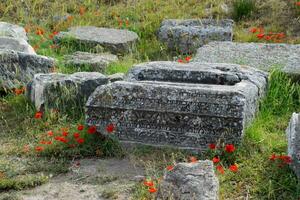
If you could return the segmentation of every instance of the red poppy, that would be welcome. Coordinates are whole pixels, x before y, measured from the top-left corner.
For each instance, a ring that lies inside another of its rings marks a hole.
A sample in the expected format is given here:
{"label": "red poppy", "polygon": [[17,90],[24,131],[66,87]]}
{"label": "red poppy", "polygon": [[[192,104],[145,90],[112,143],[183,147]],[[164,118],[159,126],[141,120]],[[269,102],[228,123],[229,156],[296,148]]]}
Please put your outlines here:
{"label": "red poppy", "polygon": [[223,167],[220,165],[219,165],[215,168],[220,172],[218,173],[224,174],[224,172],[225,172]]}
{"label": "red poppy", "polygon": [[152,187],[147,190],[151,193],[153,193],[157,192],[157,189],[153,187]]}
{"label": "red poppy", "polygon": [[49,131],[47,132],[48,136],[53,136],[54,132],[53,134],[53,131]]}
{"label": "red poppy", "polygon": [[256,36],[259,40],[260,39],[264,38],[265,34],[263,33],[261,33]]}
{"label": "red poppy", "polygon": [[41,119],[43,115],[43,113],[39,111],[40,112],[36,112],[34,118],[37,119]]}
{"label": "red poppy", "polygon": [[225,151],[229,153],[231,153],[235,151],[235,148],[233,144],[227,144],[225,147]]}
{"label": "red poppy", "polygon": [[174,168],[174,166],[170,165],[165,168],[169,171],[172,171]]}
{"label": "red poppy", "polygon": [[191,62],[189,61],[193,58],[190,56],[188,56],[185,58],[186,62]]}
{"label": "red poppy", "polygon": [[190,163],[196,163],[198,160],[196,157],[192,156],[190,156],[189,159]]}
{"label": "red poppy", "polygon": [[265,36],[265,40],[269,41],[270,39],[271,41],[271,36],[267,35]]}
{"label": "red poppy", "polygon": [[183,60],[181,59],[176,60],[180,63],[183,63]]}
{"label": "red poppy", "polygon": [[67,131],[63,131],[62,134],[63,136],[67,137],[68,136],[68,132]]}
{"label": "red poppy", "polygon": [[45,149],[41,146],[37,146],[36,148],[35,146],[35,150],[38,152],[43,151]]}
{"label": "red poppy", "polygon": [[54,32],[51,34],[56,35],[60,32],[54,31],[52,31]]}
{"label": "red poppy", "polygon": [[97,132],[97,130],[96,126],[90,126],[88,129],[88,133],[91,134],[93,134]]}
{"label": "red poppy", "polygon": [[49,39],[53,39],[54,37],[54,35],[53,34],[49,34]]}
{"label": "red poppy", "polygon": [[285,34],[283,33],[278,33],[277,36],[278,39],[282,39],[285,38]]}
{"label": "red poppy", "polygon": [[81,16],[85,14],[86,8],[82,6],[79,8],[79,13]]}
{"label": "red poppy", "polygon": [[77,126],[77,130],[82,131],[84,128],[84,126],[80,124]]}
{"label": "red poppy", "polygon": [[44,140],[40,141],[40,144],[44,144],[48,145],[52,144],[52,141],[47,141]]}
{"label": "red poppy", "polygon": [[232,164],[234,165],[229,166],[229,170],[233,172],[237,172],[238,170],[238,166],[236,164]]}
{"label": "red poppy", "polygon": [[127,28],[128,25],[129,27],[129,20],[127,18],[125,22]]}
{"label": "red poppy", "polygon": [[16,88],[14,91],[15,94],[18,95],[23,94],[25,91],[26,90],[25,87],[21,87],[23,88],[18,89],[20,88]]}
{"label": "red poppy", "polygon": [[214,143],[210,144],[209,145],[209,149],[213,150],[216,149],[216,144],[212,144]]}
{"label": "red poppy", "polygon": [[80,144],[84,143],[84,138],[80,138],[76,139],[77,143]]}
{"label": "red poppy", "polygon": [[274,161],[276,161],[274,160],[278,157],[274,154],[272,154],[269,158],[269,160]]}
{"label": "red poppy", "polygon": [[250,29],[249,32],[254,33],[256,33],[258,31],[257,28],[254,27]]}
{"label": "red poppy", "polygon": [[54,140],[60,141],[64,143],[67,143],[68,141],[65,137],[59,136],[58,136],[54,138],[56,139]]}
{"label": "red poppy", "polygon": [[296,2],[296,4],[295,2],[296,6],[300,6],[300,2]]}
{"label": "red poppy", "polygon": [[112,133],[113,132],[115,127],[114,124],[109,124],[108,126],[107,124],[106,130],[108,133]]}
{"label": "red poppy", "polygon": [[79,133],[75,133],[73,134],[74,138],[79,138],[80,136],[80,134]]}
{"label": "red poppy", "polygon": [[292,162],[292,161],[291,157],[286,155],[281,155],[283,156],[279,156],[279,160],[280,159],[286,164],[288,164]]}
{"label": "red poppy", "polygon": [[43,35],[44,34],[44,30],[40,28],[37,28],[36,33],[36,35]]}
{"label": "red poppy", "polygon": [[220,162],[220,158],[216,156],[212,159],[213,163],[217,163]]}
{"label": "red poppy", "polygon": [[153,181],[144,181],[143,184],[148,187],[153,187],[154,185]]}

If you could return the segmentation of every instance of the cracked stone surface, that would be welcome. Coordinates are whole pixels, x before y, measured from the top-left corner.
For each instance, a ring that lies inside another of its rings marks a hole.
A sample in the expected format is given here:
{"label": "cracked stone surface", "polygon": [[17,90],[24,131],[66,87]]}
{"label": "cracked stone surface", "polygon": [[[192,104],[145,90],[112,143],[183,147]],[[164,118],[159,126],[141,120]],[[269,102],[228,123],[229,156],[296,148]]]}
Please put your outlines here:
{"label": "cracked stone surface", "polygon": [[198,49],[196,56],[193,58],[193,62],[205,62],[214,63],[218,62],[223,63],[233,63],[237,64],[246,65],[263,70],[268,71],[273,67],[277,67],[281,68],[285,72],[295,75],[300,76],[300,45],[282,44],[253,43],[247,43],[225,42],[211,42]]}
{"label": "cracked stone surface", "polygon": [[199,161],[195,163],[179,163],[175,165],[173,170],[165,172],[164,177],[160,185],[156,198],[156,200],[167,200],[171,199],[182,200],[218,200],[219,184],[217,177],[214,172],[214,167],[212,161],[206,160],[204,161]]}
{"label": "cracked stone surface", "polygon": [[28,38],[25,29],[23,27],[13,24],[5,22],[0,22],[0,37],[7,37],[23,39],[23,40],[28,41]]}
{"label": "cracked stone surface", "polygon": [[288,127],[286,131],[288,142],[288,155],[291,156],[292,160],[291,166],[294,171],[300,180],[300,117],[299,113],[293,113]]}
{"label": "cracked stone surface", "polygon": [[37,55],[36,54],[34,50],[24,39],[20,38],[4,37],[0,37],[0,50],[12,50],[29,54]]}
{"label": "cracked stone surface", "polygon": [[78,51],[70,55],[67,55],[64,57],[65,63],[68,66],[76,67],[80,68],[89,67],[94,71],[103,73],[110,63],[112,63],[118,61],[118,57],[115,55],[108,53],[102,53],[98,54],[85,52],[80,52]]}
{"label": "cracked stone surface", "polygon": [[233,33],[233,27],[234,23],[233,20],[227,19],[222,20],[206,19],[187,19],[183,20],[177,19],[168,19],[163,21],[158,32],[158,36],[159,40],[166,44],[169,49],[175,51],[179,51],[180,53],[189,54],[193,53],[201,46],[211,41],[232,41]]}

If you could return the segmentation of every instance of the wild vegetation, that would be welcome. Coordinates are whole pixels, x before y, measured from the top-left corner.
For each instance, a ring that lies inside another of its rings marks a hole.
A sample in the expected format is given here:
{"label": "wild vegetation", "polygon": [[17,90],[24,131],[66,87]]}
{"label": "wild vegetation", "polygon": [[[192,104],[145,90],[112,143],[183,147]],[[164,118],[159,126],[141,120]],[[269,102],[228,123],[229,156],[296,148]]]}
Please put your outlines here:
{"label": "wild vegetation", "polygon": [[[156,33],[162,20],[169,18],[202,18],[207,17],[220,18],[232,18],[236,20],[234,40],[244,42],[257,42],[262,40],[250,31],[254,27],[260,28],[269,33],[284,33],[283,42],[295,44],[300,43],[300,7],[295,0],[150,0],[109,1],[103,0],[90,0],[86,1],[74,0],[59,1],[51,0],[27,0],[21,1],[8,0],[0,2],[0,20],[19,24],[25,27],[28,33],[31,45],[36,49],[37,53],[55,58],[59,61],[54,71],[65,73],[87,70],[67,67],[62,64],[62,57],[81,48],[70,41],[59,46],[53,43],[53,39],[58,31],[64,31],[69,27],[79,25],[90,25],[129,29],[139,34],[140,40],[135,50],[132,54],[122,57],[119,62],[110,65],[106,73],[126,72],[133,64],[153,60],[177,60],[184,57],[194,55],[181,55],[168,52],[165,46],[157,40]],[[0,199],[8,198],[8,194],[17,199],[14,195],[15,191],[33,187],[47,182],[51,177],[67,171],[72,160],[87,157],[117,157],[128,156],[146,169],[148,180],[157,184],[164,171],[177,162],[193,159],[212,159],[215,155],[210,152],[204,155],[192,155],[188,153],[172,149],[156,149],[148,147],[140,147],[128,152],[123,151],[113,136],[113,130],[106,130],[112,133],[112,137],[107,137],[97,134],[90,134],[90,126],[78,131],[78,125],[84,124],[84,114],[82,110],[72,109],[72,112],[49,111],[39,116],[33,105],[27,100],[23,92],[12,91],[7,93],[1,93],[0,104],[0,187]],[[296,177],[287,165],[279,166],[272,158],[272,154],[285,156],[287,147],[285,132],[291,113],[300,111],[300,84],[291,77],[275,69],[269,75],[268,93],[260,105],[260,111],[252,124],[246,131],[244,139],[240,146],[235,148],[234,161],[238,170],[216,170],[220,181],[220,199],[300,199],[300,186]],[[153,199],[154,194],[148,191],[148,187],[143,184],[138,183],[134,189],[134,199]],[[63,132],[67,132],[70,139],[77,145],[73,148],[58,139],[49,139],[52,130],[54,135]],[[226,162],[221,160],[220,166],[226,166]],[[75,138],[74,133],[79,133],[81,137]],[[277,42],[272,40],[262,42]]]}

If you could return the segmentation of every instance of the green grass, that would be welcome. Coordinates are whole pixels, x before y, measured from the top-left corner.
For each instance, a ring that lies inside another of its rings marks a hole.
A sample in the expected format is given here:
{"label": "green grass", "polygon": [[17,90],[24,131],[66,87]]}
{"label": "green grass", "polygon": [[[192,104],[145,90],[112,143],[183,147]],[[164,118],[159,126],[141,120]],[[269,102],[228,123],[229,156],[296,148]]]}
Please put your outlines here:
{"label": "green grass", "polygon": [[[231,7],[233,1],[223,0],[204,0],[200,2],[196,0],[171,0],[107,1],[85,1],[81,4],[76,0],[57,1],[35,0],[16,1],[8,0],[0,2],[0,20],[14,22],[25,26],[30,29],[30,44],[40,46],[37,50],[38,54],[54,57],[58,61],[56,68],[58,72],[69,73],[85,70],[70,67],[63,64],[63,56],[86,48],[78,44],[74,44],[71,39],[62,44],[57,48],[50,48],[55,43],[47,36],[54,31],[65,31],[69,26],[84,25],[90,25],[129,29],[137,33],[140,39],[133,53],[129,55],[119,57],[119,61],[110,65],[104,74],[111,74],[119,72],[127,72],[134,64],[154,60],[174,60],[178,55],[174,55],[167,51],[166,47],[157,40],[156,34],[162,20],[166,18],[197,18],[208,17],[221,18],[234,17],[231,12],[226,13],[222,7],[224,3]],[[63,127],[69,127],[72,134],[76,129],[77,124],[85,122],[83,112],[75,107],[60,113],[45,113],[43,120],[37,120],[33,118],[36,111],[33,106],[23,95],[17,96],[10,94],[0,99],[0,190],[9,190],[13,194],[15,190],[33,187],[48,181],[51,175],[58,175],[67,171],[72,159],[86,157],[119,157],[125,155],[117,141],[97,135],[85,135],[86,144],[74,149],[67,148],[64,144],[54,144],[42,153],[37,153],[33,149],[49,130],[59,131]],[[240,166],[237,174],[227,172],[223,175],[218,175],[220,180],[220,199],[300,199],[300,191],[299,184],[295,176],[288,167],[279,168],[271,163],[268,158],[272,153],[285,154],[287,148],[285,130],[292,112],[300,112],[300,86],[283,73],[275,71],[270,74],[268,94],[260,105],[260,112],[250,127],[246,131],[244,139],[237,152],[236,162]],[[295,7],[293,0],[257,0],[255,9],[247,7],[237,8],[237,18],[241,20],[236,23],[234,32],[236,41],[247,42],[258,42],[257,38],[249,33],[248,28],[262,26],[268,31],[279,32],[284,31],[288,34],[287,42],[294,43],[300,43],[299,31],[287,21],[299,17],[299,9]],[[146,147],[135,149],[126,155],[145,168],[147,177],[155,179],[160,178],[163,174],[165,167],[179,162],[188,161],[189,153],[171,149],[158,149]],[[134,193],[134,199],[154,199],[154,195],[149,194],[144,186],[137,184]],[[53,16],[62,16],[68,13],[73,16],[73,20],[65,20],[57,21],[53,20]],[[46,30],[44,36],[37,36],[34,31],[38,26]],[[87,9],[84,15],[79,15],[79,6],[83,6]],[[129,25],[119,26],[119,19],[129,21]],[[200,159],[212,158],[207,155],[195,155]],[[29,145],[30,151],[25,154],[23,145]],[[107,191],[107,197],[113,196],[115,192]],[[1,199],[11,199],[4,195]],[[97,53],[97,48],[90,50]],[[251,12],[251,16],[244,18]]]}

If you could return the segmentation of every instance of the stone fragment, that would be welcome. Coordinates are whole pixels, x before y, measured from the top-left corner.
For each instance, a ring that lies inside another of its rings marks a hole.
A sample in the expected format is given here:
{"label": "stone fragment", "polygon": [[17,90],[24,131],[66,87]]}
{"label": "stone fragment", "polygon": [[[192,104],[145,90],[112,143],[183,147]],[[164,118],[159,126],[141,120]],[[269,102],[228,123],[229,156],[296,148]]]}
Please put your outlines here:
{"label": "stone fragment", "polygon": [[115,135],[123,144],[143,144],[157,146],[170,146],[199,151],[206,150],[209,143],[216,143],[220,140],[236,144],[240,142],[245,127],[254,117],[259,99],[265,94],[267,79],[267,74],[253,68],[230,64],[213,64],[193,63],[183,64],[175,62],[151,62],[137,65],[129,72],[125,81],[119,81],[98,87],[90,97],[86,105],[86,121],[88,125],[96,125],[100,133],[105,133],[105,127],[112,122],[117,127]]}
{"label": "stone fragment", "polygon": [[179,163],[175,165],[173,171],[166,171],[163,179],[160,185],[156,198],[158,200],[167,200],[171,199],[178,200],[215,200],[219,199],[218,196],[219,186],[219,182],[214,172],[214,167],[212,161],[207,160],[203,161],[199,161],[195,163]]}
{"label": "stone fragment", "polygon": [[105,72],[106,67],[107,68],[110,63],[118,61],[118,56],[107,53],[98,54],[85,52],[76,52],[72,54],[65,56],[64,61],[65,59],[65,64],[68,66],[76,67],[80,69],[84,69],[86,67],[90,68],[92,71],[101,72]]}
{"label": "stone fragment", "polygon": [[112,82],[120,81],[124,80],[125,74],[123,73],[116,73],[114,74],[108,76],[108,77],[111,83]]}
{"label": "stone fragment", "polygon": [[55,42],[60,42],[65,39],[72,39],[72,41],[86,46],[89,48],[94,48],[98,45],[102,46],[105,50],[114,54],[124,54],[128,53],[132,51],[138,38],[137,33],[130,31],[121,29],[103,28],[96,27],[90,26],[80,26],[78,27],[72,27],[66,32],[60,32],[55,38]]}
{"label": "stone fragment", "polygon": [[0,90],[17,88],[25,85],[33,78],[34,74],[39,73],[49,73],[51,69],[54,65],[55,61],[54,59],[43,56],[36,55],[19,52],[8,50],[0,50]]}
{"label": "stone fragment", "polygon": [[273,67],[280,67],[285,72],[295,75],[300,75],[300,45],[280,44],[254,43],[246,43],[224,42],[210,42],[210,43],[198,49],[197,53],[193,60],[193,61],[198,62],[206,62],[213,63],[217,62],[228,63],[234,63],[239,64],[246,65],[263,70],[268,71]]}
{"label": "stone fragment", "polygon": [[233,20],[227,19],[222,20],[206,19],[189,19],[185,20],[173,19],[169,19],[163,21],[160,28],[158,32],[158,36],[159,40],[166,44],[169,49],[175,51],[186,54],[194,53],[199,47],[211,41],[232,41],[233,33],[233,27],[234,23]]}
{"label": "stone fragment", "polygon": [[10,37],[20,39],[24,39],[22,40],[28,41],[27,35],[25,29],[23,27],[16,25],[5,22],[0,22],[0,37]]}
{"label": "stone fragment", "polygon": [[23,39],[19,39],[8,37],[0,37],[0,50],[12,50],[34,55],[36,54],[33,48]]}
{"label": "stone fragment", "polygon": [[288,142],[288,154],[292,159],[292,161],[291,166],[295,173],[298,177],[300,180],[300,117],[299,113],[293,113],[288,127],[286,131]]}
{"label": "stone fragment", "polygon": [[75,103],[77,105],[76,109],[82,108],[87,99],[94,90],[99,86],[108,83],[108,78],[102,74],[97,72],[78,72],[70,75],[58,73],[42,74],[36,74],[31,82],[28,84],[27,89],[28,93],[27,94],[30,99],[34,104],[37,110],[42,110],[46,108],[59,108],[63,105],[69,108]]}

